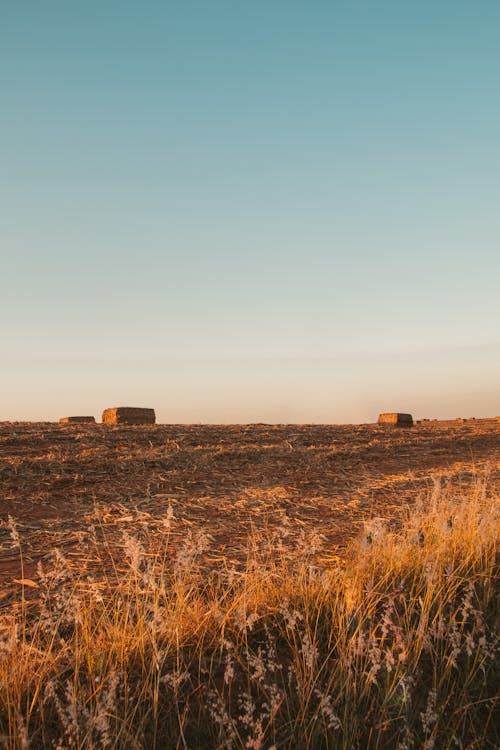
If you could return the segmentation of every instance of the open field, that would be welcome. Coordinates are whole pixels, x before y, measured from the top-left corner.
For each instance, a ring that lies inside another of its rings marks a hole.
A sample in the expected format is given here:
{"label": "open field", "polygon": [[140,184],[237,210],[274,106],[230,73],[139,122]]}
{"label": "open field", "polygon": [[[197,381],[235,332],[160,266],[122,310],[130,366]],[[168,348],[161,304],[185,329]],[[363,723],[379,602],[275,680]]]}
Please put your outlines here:
{"label": "open field", "polygon": [[373,426],[123,427],[5,424],[1,426],[2,548],[3,597],[0,610],[0,745],[10,750],[191,748],[202,750],[429,750],[438,749],[496,750],[500,742],[498,702],[499,614],[498,610],[499,468],[499,423],[492,421],[469,423],[427,423],[405,430]]}
{"label": "open field", "polygon": [[[187,532],[204,535],[204,556],[208,565],[240,559],[250,531],[288,526],[291,537],[320,529],[326,555],[333,554],[362,529],[366,519],[374,516],[387,519],[397,516],[400,506],[415,499],[438,477],[463,482],[487,465],[496,477],[500,456],[500,423],[493,420],[421,423],[412,429],[382,428],[375,425],[345,426],[178,426],[112,427],[100,425],[0,424],[1,535],[7,538],[7,515],[14,517],[23,540],[25,575],[57,547],[77,566],[85,562],[96,543],[111,551],[122,543],[123,531],[132,534],[160,528],[170,506],[173,511],[172,550],[184,541]],[[0,573],[4,581],[19,575],[17,554],[2,554]]]}
{"label": "open field", "polygon": [[20,575],[18,553],[8,549],[8,514],[15,519],[24,548],[24,574],[33,577],[38,561],[47,559],[55,547],[62,551],[70,563],[82,571],[98,545],[101,556],[121,549],[124,532],[135,535],[160,530],[167,514],[172,514],[170,548],[176,555],[188,532],[192,540],[202,535],[203,559],[208,567],[245,558],[249,533],[287,527],[286,544],[297,544],[311,533],[317,537],[318,554],[326,560],[335,556],[371,517],[396,518],[402,505],[427,491],[437,476],[460,484],[488,465],[493,481],[497,481],[500,455],[500,422],[491,419],[464,422],[423,422],[408,430],[367,424],[356,426],[190,426],[164,425],[133,427],[98,425],[61,425],[50,423],[0,423],[0,541],[5,544],[0,561],[0,579],[5,597],[16,588],[9,583]]}
{"label": "open field", "polygon": [[497,686],[499,681],[498,544],[500,525],[498,482],[498,424],[488,421],[468,427],[435,423],[404,431],[373,427],[251,427],[59,428],[52,425],[4,425],[2,558],[5,585],[0,616],[0,744],[10,750],[57,748],[129,750],[148,748],[394,750],[457,748],[496,750],[500,741]]}

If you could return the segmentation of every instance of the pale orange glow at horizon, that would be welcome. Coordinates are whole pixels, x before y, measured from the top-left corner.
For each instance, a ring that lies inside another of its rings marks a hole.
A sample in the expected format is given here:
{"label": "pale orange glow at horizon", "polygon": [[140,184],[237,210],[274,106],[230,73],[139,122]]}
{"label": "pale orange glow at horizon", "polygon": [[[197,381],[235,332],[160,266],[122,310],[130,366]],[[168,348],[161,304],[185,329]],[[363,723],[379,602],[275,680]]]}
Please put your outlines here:
{"label": "pale orange glow at horizon", "polygon": [[[251,360],[146,362],[121,361],[81,362],[76,361],[28,362],[2,367],[5,385],[1,419],[15,421],[57,420],[61,416],[78,413],[93,414],[99,421],[103,408],[119,405],[150,406],[155,408],[158,422],[185,423],[244,423],[259,422],[282,423],[357,423],[374,421],[380,411],[409,411],[417,418],[485,417],[500,414],[497,379],[499,359],[496,347],[479,347],[472,350],[456,350],[387,356],[303,361],[291,359],[256,361]],[[483,382],[479,392],[476,382]],[[8,392],[10,404],[4,399]]]}

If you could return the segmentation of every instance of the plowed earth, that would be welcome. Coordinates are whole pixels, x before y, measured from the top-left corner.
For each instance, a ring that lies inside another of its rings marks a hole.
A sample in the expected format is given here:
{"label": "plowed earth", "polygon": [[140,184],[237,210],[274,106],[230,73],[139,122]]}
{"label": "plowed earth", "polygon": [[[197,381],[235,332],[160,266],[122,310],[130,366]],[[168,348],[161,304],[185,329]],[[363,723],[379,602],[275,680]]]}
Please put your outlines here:
{"label": "plowed earth", "polygon": [[500,422],[493,420],[470,420],[466,422],[423,422],[411,428],[379,427],[375,425],[343,426],[290,425],[212,426],[158,425],[154,426],[62,425],[51,423],[0,423],[0,581],[4,600],[14,592],[21,574],[19,549],[14,543],[9,526],[9,515],[15,521],[23,550],[23,576],[36,582],[36,563],[45,564],[55,547],[61,550],[71,565],[83,573],[94,559],[123,559],[123,535],[164,539],[169,506],[173,511],[168,540],[170,554],[175,556],[188,539],[198,543],[206,566],[213,567],[244,559],[250,532],[268,539],[276,529],[285,529],[278,537],[288,544],[305,544],[310,534],[321,534],[323,542],[321,554],[325,560],[340,553],[349,539],[361,533],[369,518],[396,519],[401,507],[425,494],[436,478],[459,485],[471,482],[477,473],[489,468],[493,481],[500,481]]}

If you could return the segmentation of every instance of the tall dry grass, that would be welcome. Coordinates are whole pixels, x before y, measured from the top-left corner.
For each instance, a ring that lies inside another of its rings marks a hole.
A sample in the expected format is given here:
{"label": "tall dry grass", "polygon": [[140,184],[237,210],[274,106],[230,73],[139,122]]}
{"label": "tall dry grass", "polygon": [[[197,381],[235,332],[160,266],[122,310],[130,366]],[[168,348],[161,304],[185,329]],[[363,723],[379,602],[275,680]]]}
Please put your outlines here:
{"label": "tall dry grass", "polygon": [[[172,512],[166,514],[163,537],[137,539],[124,536],[123,563],[100,581],[77,577],[61,554],[56,552],[51,566],[39,570],[37,597],[24,597],[18,607],[3,615],[0,638],[0,735],[4,748],[301,748],[390,749],[499,748],[500,740],[495,705],[498,684],[498,563],[499,499],[483,478],[466,491],[438,486],[392,530],[375,520],[342,559],[321,568],[316,562],[319,535],[305,536],[298,550],[287,544],[288,530],[284,527],[272,537],[251,540],[245,569],[227,568],[205,575],[199,560],[209,541],[203,534],[189,536],[173,562],[168,554]],[[12,544],[22,546],[12,525]]]}

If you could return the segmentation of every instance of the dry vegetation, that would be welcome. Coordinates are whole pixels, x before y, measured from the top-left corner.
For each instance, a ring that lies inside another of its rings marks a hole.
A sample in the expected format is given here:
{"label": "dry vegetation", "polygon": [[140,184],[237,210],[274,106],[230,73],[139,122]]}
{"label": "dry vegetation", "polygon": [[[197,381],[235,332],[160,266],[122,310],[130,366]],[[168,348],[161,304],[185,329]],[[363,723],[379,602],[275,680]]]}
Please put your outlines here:
{"label": "dry vegetation", "polygon": [[2,427],[3,571],[5,583],[0,638],[0,742],[7,748],[345,748],[440,748],[498,748],[500,739],[495,716],[498,670],[499,423],[429,424],[405,431],[376,427],[190,427],[106,428],[101,426],[7,425]]}
{"label": "dry vegetation", "polygon": [[[71,565],[82,572],[90,560],[107,555],[121,560],[122,532],[137,535],[159,531],[168,506],[172,505],[176,520],[170,536],[172,555],[184,542],[186,535],[202,533],[211,540],[203,556],[209,568],[244,560],[249,533],[285,525],[290,529],[289,539],[299,541],[306,534],[320,530],[324,541],[321,557],[324,564],[341,552],[348,540],[360,533],[367,518],[394,519],[406,502],[412,502],[431,487],[436,475],[461,485],[487,465],[497,466],[500,458],[500,422],[479,420],[463,424],[430,422],[406,430],[372,425],[348,426],[189,426],[161,425],[134,427],[100,425],[0,424],[0,541],[8,542],[7,515],[14,517],[23,542],[25,574],[35,576],[37,562],[49,560],[53,548],[61,549]],[[18,553],[4,549],[0,562],[0,580],[5,598],[14,593],[13,578],[20,578]]]}

